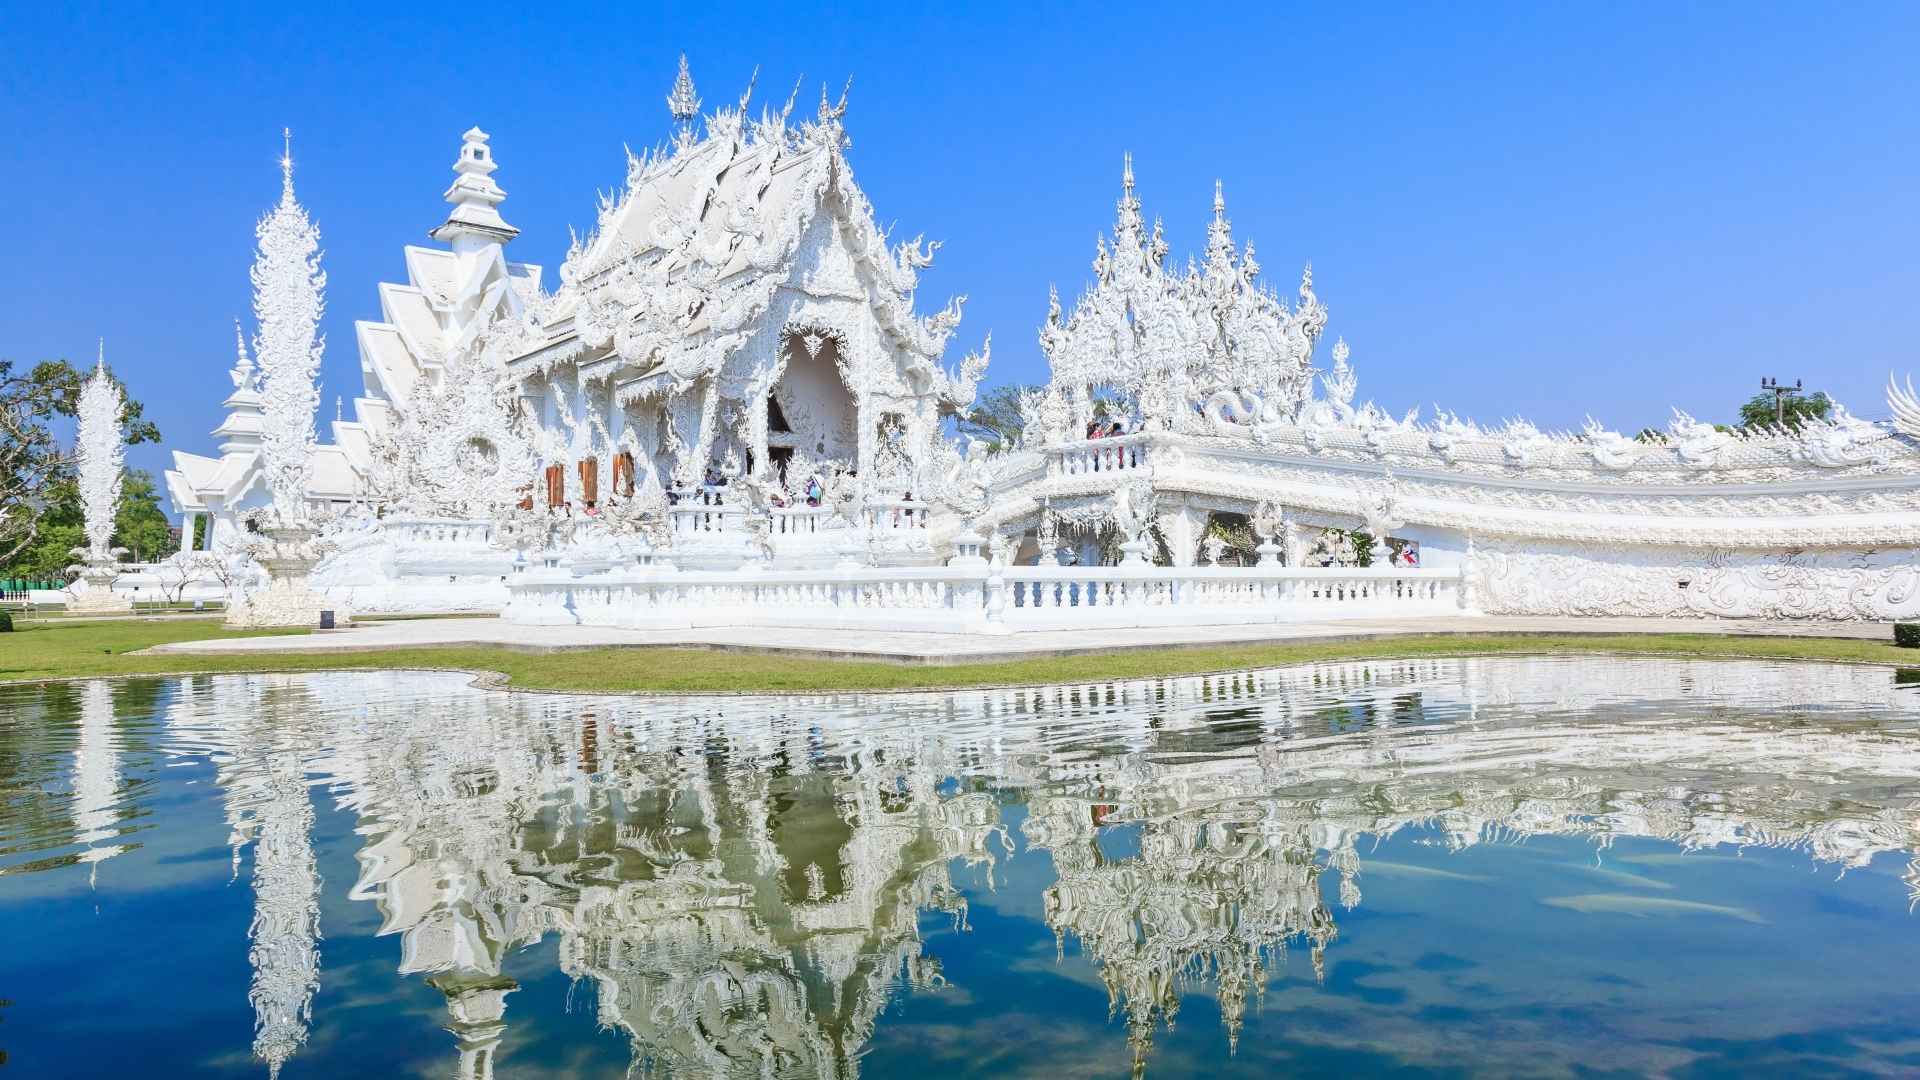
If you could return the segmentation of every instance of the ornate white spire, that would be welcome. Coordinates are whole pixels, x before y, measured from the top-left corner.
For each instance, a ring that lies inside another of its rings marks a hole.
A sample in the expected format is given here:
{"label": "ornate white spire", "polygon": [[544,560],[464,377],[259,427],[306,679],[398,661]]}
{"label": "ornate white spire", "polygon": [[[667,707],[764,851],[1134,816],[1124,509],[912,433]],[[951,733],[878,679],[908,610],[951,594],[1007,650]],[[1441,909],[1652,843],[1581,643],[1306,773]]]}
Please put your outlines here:
{"label": "ornate white spire", "polygon": [[275,507],[284,519],[294,520],[306,517],[306,493],[311,475],[319,392],[316,380],[325,343],[317,331],[323,308],[324,275],[319,266],[319,231],[294,197],[290,145],[282,160],[283,192],[280,202],[256,227],[257,253],[251,272],[257,328],[254,343],[264,398],[263,456]]}
{"label": "ornate white spire", "polygon": [[112,562],[111,543],[122,488],[124,448],[121,421],[123,394],[104,366],[104,344],[102,340],[96,369],[83,385],[79,399],[77,439],[78,483],[83,507],[87,561],[95,563]]}
{"label": "ornate white spire", "polygon": [[80,722],[74,760],[72,784],[76,843],[87,846],[78,859],[94,866],[126,849],[121,844],[101,844],[118,836],[116,825],[119,781],[117,743],[114,731],[111,685],[102,679],[83,684],[80,700]]}
{"label": "ornate white spire", "polygon": [[442,197],[455,208],[444,223],[432,230],[429,235],[460,250],[487,244],[504,244],[518,235],[518,230],[503,219],[497,209],[507,195],[490,176],[498,167],[488,145],[489,135],[476,126],[464,133],[462,146],[453,168],[457,177]]}
{"label": "ornate white spire", "polygon": [[1349,406],[1357,388],[1357,375],[1348,362],[1350,349],[1341,337],[1336,343],[1331,354],[1334,362],[1332,369],[1322,375],[1322,382],[1329,399],[1340,406]]}
{"label": "ornate white spire", "polygon": [[256,1014],[255,1055],[269,1064],[270,1076],[277,1076],[282,1065],[306,1041],[313,997],[318,987],[318,897],[320,882],[311,836],[315,816],[307,788],[304,765],[298,750],[274,750],[263,764],[268,777],[264,803],[257,809],[259,828],[254,854],[255,915],[250,930],[253,977],[249,995]]}
{"label": "ornate white spire", "polygon": [[1231,234],[1231,225],[1227,218],[1222,182],[1216,179],[1212,205],[1213,219],[1208,228],[1207,270],[1209,278],[1215,280],[1218,288],[1225,288],[1229,282],[1237,285],[1238,277],[1233,272],[1235,260],[1235,251]]}
{"label": "ornate white spire", "polygon": [[1131,155],[1129,151],[1123,158],[1123,195],[1117,206],[1116,223],[1114,237],[1117,255],[1122,246],[1139,247],[1142,242],[1143,222],[1140,212],[1141,205],[1134,192],[1135,184]]}
{"label": "ornate white spire", "polygon": [[691,124],[698,115],[701,101],[696,94],[686,55],[682,53],[679,59],[678,72],[670,94],[666,97],[666,104],[673,119],[684,127]]}
{"label": "ornate white spire", "polygon": [[258,374],[248,350],[240,321],[236,316],[234,326],[236,349],[236,362],[230,373],[230,377],[237,391],[257,391]]}

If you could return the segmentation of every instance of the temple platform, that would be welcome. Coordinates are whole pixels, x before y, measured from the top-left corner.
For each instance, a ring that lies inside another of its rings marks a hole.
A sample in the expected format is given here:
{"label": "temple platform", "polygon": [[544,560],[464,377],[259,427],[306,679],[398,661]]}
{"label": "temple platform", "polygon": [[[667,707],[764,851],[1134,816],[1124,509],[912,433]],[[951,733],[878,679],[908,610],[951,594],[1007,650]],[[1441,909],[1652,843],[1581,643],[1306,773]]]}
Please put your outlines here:
{"label": "temple platform", "polygon": [[163,644],[148,653],[221,655],[295,652],[386,651],[441,646],[476,646],[538,651],[607,647],[683,647],[919,664],[951,664],[1103,653],[1126,650],[1319,641],[1354,641],[1396,637],[1530,635],[1711,634],[1892,640],[1891,624],[1868,622],[1785,622],[1714,619],[1425,616],[1237,626],[1138,627],[1032,631],[1003,635],[754,627],[683,630],[639,630],[577,625],[525,626],[493,618],[446,618],[368,622],[308,635],[218,639]]}

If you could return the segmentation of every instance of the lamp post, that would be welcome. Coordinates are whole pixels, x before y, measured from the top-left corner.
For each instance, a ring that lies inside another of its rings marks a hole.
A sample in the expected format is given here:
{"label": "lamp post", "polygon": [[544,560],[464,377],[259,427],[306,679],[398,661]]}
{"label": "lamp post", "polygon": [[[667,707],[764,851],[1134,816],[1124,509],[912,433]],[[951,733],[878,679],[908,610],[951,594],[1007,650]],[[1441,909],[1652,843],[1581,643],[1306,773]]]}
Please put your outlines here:
{"label": "lamp post", "polygon": [[1797,378],[1790,387],[1781,383],[1773,377],[1762,377],[1761,384],[1762,392],[1771,392],[1775,395],[1776,417],[1776,425],[1784,425],[1784,402],[1787,396],[1801,393],[1803,389],[1803,382]]}

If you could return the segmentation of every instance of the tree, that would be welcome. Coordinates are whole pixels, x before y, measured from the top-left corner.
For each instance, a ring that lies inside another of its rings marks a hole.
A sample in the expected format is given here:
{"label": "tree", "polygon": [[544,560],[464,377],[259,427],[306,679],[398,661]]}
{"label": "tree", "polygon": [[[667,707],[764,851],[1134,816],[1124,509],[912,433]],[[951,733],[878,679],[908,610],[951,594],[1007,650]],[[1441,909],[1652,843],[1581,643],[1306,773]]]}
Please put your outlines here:
{"label": "tree", "polygon": [[[41,362],[25,372],[16,372],[13,362],[0,359],[0,565],[10,565],[23,550],[37,543],[44,517],[61,485],[72,483],[74,451],[60,446],[51,425],[54,417],[74,418],[86,373],[63,360]],[[141,405],[128,396],[121,417],[127,445],[159,441],[158,427],[144,419]]]}
{"label": "tree", "polygon": [[1008,384],[983,391],[976,400],[974,407],[957,421],[959,434],[986,442],[994,450],[1005,450],[1017,444],[1024,430],[1024,421],[1020,406],[1022,395],[1035,388],[1017,384]]}
{"label": "tree", "polygon": [[170,603],[180,603],[188,586],[203,579],[216,577],[215,568],[219,561],[208,553],[176,550],[165,559],[156,563],[152,573],[163,599]]}
{"label": "tree", "polygon": [[[85,544],[83,511],[77,486],[71,478],[63,480],[49,491],[38,519],[36,537],[0,569],[4,575],[48,580],[63,576],[65,567],[72,562],[71,549]],[[141,470],[127,470],[113,535],[112,546],[127,548],[132,562],[160,561],[178,548],[151,474]]]}
{"label": "tree", "polygon": [[[1780,404],[1780,426],[1795,432],[1811,420],[1828,420],[1833,410],[1833,401],[1823,392],[1816,392],[1810,395],[1788,394]],[[1776,427],[1776,401],[1773,392],[1763,392],[1750,399],[1740,407],[1738,428],[1747,431]]]}

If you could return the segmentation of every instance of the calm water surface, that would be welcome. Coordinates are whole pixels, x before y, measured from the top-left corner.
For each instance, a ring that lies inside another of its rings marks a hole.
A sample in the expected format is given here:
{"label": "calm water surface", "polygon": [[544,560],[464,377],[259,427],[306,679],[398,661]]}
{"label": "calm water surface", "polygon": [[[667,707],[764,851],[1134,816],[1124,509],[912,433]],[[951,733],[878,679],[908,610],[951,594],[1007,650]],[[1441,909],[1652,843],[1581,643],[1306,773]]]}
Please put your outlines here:
{"label": "calm water surface", "polygon": [[652,700],[508,694],[470,689],[462,676],[410,673],[198,677],[7,688],[0,698],[0,1076],[738,1076],[761,1077],[1504,1074],[1887,1075],[1920,1073],[1920,694],[1883,668],[1729,662],[1520,658],[1331,664],[1232,676],[945,694]]}

